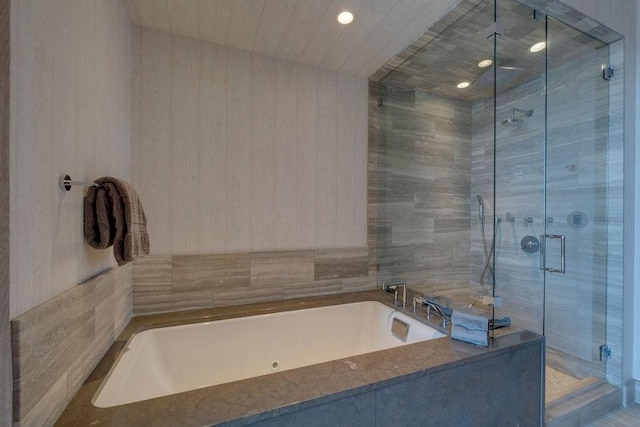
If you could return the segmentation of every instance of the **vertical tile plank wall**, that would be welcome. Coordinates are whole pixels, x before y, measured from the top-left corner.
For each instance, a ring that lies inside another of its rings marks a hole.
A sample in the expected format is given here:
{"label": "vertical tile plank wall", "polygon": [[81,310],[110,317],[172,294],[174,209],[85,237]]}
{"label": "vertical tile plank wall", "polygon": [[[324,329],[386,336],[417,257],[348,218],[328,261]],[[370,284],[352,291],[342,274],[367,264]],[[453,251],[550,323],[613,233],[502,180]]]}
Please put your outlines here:
{"label": "vertical tile plank wall", "polygon": [[306,65],[299,64],[297,71],[297,114],[295,118],[296,122],[296,168],[295,172],[296,188],[296,240],[294,248],[315,248],[317,239],[316,218],[316,194],[317,188],[316,177],[317,109],[318,88],[317,83],[317,68]]}
{"label": "vertical tile plank wall", "polygon": [[[12,96],[11,175],[11,243],[10,271],[11,275],[11,309],[12,317],[37,304],[53,297],[53,287],[52,272],[54,216],[52,212],[56,190],[52,161],[53,157],[52,130],[53,89],[52,84],[52,2],[45,1],[13,2],[16,31],[12,43],[14,70],[20,70],[19,76],[12,72],[12,92],[19,96]],[[37,167],[28,167],[34,154],[42,161]],[[22,166],[27,167],[26,174]]]}
{"label": "vertical tile plank wall", "polygon": [[[132,118],[140,121],[132,143],[133,178],[145,203],[154,254],[177,255],[271,250],[316,249],[320,234],[323,247],[366,247],[366,207],[364,203],[367,155],[364,114],[355,110],[367,97],[366,80],[319,68],[180,37],[147,29],[137,29],[134,48],[142,58],[132,82],[141,86],[133,89],[133,105],[140,109]],[[220,181],[226,181],[226,192],[222,192]],[[200,61],[200,72],[191,61]],[[187,61],[191,71],[183,70]],[[200,108],[194,108],[198,98]]]}
{"label": "vertical tile plank wall", "polygon": [[[11,425],[12,380],[10,336],[9,291],[10,291],[9,268],[9,207],[10,203],[9,192],[4,191],[0,193],[0,425]],[[9,100],[10,48],[10,0],[0,0],[0,182],[9,182]]]}
{"label": "vertical tile plank wall", "polygon": [[269,249],[263,246],[267,242],[274,242],[274,205],[275,193],[274,180],[275,170],[273,166],[275,162],[275,85],[269,84],[275,81],[275,58],[264,56],[255,56],[252,71],[253,98],[251,114],[251,172],[251,195],[250,199],[251,207],[251,248],[258,249]]}
{"label": "vertical tile plank wall", "polygon": [[291,196],[296,193],[297,181],[291,176],[296,169],[296,122],[292,119],[296,116],[297,102],[297,66],[294,62],[286,61],[277,61],[276,65],[275,144],[275,163],[276,167],[275,176],[275,224],[274,228],[275,238],[273,244],[274,249],[280,250],[295,247],[296,219],[296,198]]}
{"label": "vertical tile plank wall", "polygon": [[[135,31],[139,38],[134,38],[134,45],[139,44],[134,50],[140,53],[140,61],[139,74],[133,78],[133,84],[140,83],[140,91],[135,86],[132,95],[134,105],[139,106],[139,124],[135,122],[134,126],[139,126],[140,132],[138,140],[131,140],[132,154],[132,167],[138,180],[134,182],[143,201],[147,218],[152,248],[171,246],[171,220],[170,197],[167,193],[171,191],[171,113],[171,36],[165,33],[156,32],[153,37],[141,37],[141,31]],[[140,100],[135,99],[139,93]]]}
{"label": "vertical tile plank wall", "polygon": [[[252,88],[251,75],[251,55],[248,51],[229,49],[227,53],[227,119],[226,123],[227,133],[227,179],[226,204],[227,233],[226,250],[231,251],[245,251],[249,249],[251,244],[251,166],[251,121],[250,117]],[[202,183],[203,187],[201,197],[206,197],[206,187],[208,183]],[[181,240],[191,236],[180,236]],[[176,253],[176,250],[172,248],[170,253]],[[180,138],[175,133],[172,138]],[[162,251],[167,249],[159,248],[157,250]],[[179,208],[177,205],[171,208]]]}
{"label": "vertical tile plank wall", "polygon": [[206,189],[209,197],[199,197],[199,206],[200,230],[198,234],[199,250],[205,253],[215,253],[222,252],[226,247],[226,197],[227,173],[226,164],[227,148],[226,109],[218,106],[227,104],[226,74],[227,62],[226,47],[210,43],[202,43],[201,48],[200,79],[200,108],[199,183],[207,183]]}
{"label": "vertical tile plank wall", "polygon": [[[10,292],[9,317],[18,323],[36,315],[36,322],[21,323],[23,335],[13,333],[11,340],[2,339],[2,343],[13,343],[14,379],[33,378],[40,360],[30,365],[19,357],[26,355],[26,346],[33,345],[53,369],[36,381],[14,382],[16,400],[1,398],[2,402],[17,402],[12,410],[1,413],[15,416],[16,425],[51,425],[70,397],[90,372],[132,313],[131,267],[115,268],[106,273],[85,286],[82,282],[115,264],[111,251],[96,251],[85,245],[82,233],[83,188],[65,192],[58,188],[57,177],[65,172],[78,180],[91,180],[108,174],[130,180],[130,132],[131,24],[124,2],[117,0],[36,0],[11,2],[11,96],[1,96],[11,103],[10,148],[11,160],[10,191],[2,193],[10,198],[10,254],[1,258],[11,265],[1,271],[9,273]],[[78,330],[94,337],[85,346],[64,346]],[[81,309],[60,309],[59,302],[68,300],[86,302]],[[33,332],[44,327],[52,331],[48,337]],[[84,292],[91,289],[100,290],[92,297]],[[74,326],[75,320],[88,328]],[[28,402],[22,396],[31,396]]]}
{"label": "vertical tile plank wall", "polygon": [[198,251],[199,238],[181,239],[186,235],[194,235],[194,229],[198,227],[200,214],[198,197],[199,189],[199,166],[200,131],[198,118],[200,103],[200,52],[198,40],[186,38],[171,38],[171,62],[173,66],[171,74],[170,99],[170,124],[172,134],[180,136],[170,140],[171,176],[170,188],[165,189],[170,197],[171,206],[179,207],[180,211],[170,217],[170,237],[177,250],[182,253],[192,253]]}
{"label": "vertical tile plank wall", "polygon": [[131,69],[131,24],[124,3],[118,0],[100,1],[69,0],[61,1],[36,0],[13,2],[11,50],[12,54],[11,103],[11,134],[10,229],[11,319],[48,300],[114,264],[113,257],[108,251],[97,251],[86,247],[82,235],[82,188],[75,188],[69,192],[60,191],[57,182],[57,175],[67,173],[77,180],[90,180],[108,174],[130,180],[129,143],[129,100]]}
{"label": "vertical tile plank wall", "polygon": [[[368,272],[366,199],[367,189],[366,80],[321,68],[137,27],[134,36],[132,121],[132,175],[146,208],[153,256],[136,264],[134,281],[136,313],[211,306],[371,288],[375,285]],[[328,255],[345,256],[357,273],[338,274],[331,279],[314,277],[315,258]],[[252,274],[262,260],[279,274],[265,282]],[[284,270],[298,268],[301,256],[310,276],[290,278]],[[220,278],[229,267],[239,277],[232,283]],[[154,267],[166,273],[152,279]],[[197,283],[187,284],[184,277],[191,277]]]}
{"label": "vertical tile plank wall", "polygon": [[337,242],[337,200],[335,196],[338,190],[337,173],[338,169],[337,154],[337,138],[338,132],[333,126],[337,121],[337,112],[335,106],[337,105],[338,89],[337,74],[328,70],[318,69],[318,86],[325,88],[318,92],[318,142],[317,157],[318,163],[317,180],[324,184],[318,187],[317,202],[317,228],[326,231],[317,235],[317,247],[322,248],[336,247]]}

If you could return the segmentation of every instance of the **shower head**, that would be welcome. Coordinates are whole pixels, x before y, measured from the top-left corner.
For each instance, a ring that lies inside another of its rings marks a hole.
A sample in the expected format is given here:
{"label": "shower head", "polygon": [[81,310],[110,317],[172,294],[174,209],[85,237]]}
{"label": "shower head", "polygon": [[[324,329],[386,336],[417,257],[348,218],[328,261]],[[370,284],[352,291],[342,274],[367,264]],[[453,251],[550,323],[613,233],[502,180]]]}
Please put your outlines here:
{"label": "shower head", "polygon": [[479,218],[480,220],[484,220],[484,201],[481,195],[477,195],[476,197],[477,197],[479,205]]}
{"label": "shower head", "polygon": [[[532,109],[528,110],[518,109],[520,108],[511,107],[511,114],[509,118],[502,121],[501,124],[504,126],[508,126],[520,124],[524,121],[522,116],[526,117],[530,117],[534,114]],[[520,113],[521,117],[516,117],[516,113]]]}
{"label": "shower head", "polygon": [[472,83],[474,87],[489,88],[494,88],[492,87],[501,88],[506,87],[524,72],[524,69],[516,67],[506,66],[498,66],[494,71],[493,67],[490,68]]}

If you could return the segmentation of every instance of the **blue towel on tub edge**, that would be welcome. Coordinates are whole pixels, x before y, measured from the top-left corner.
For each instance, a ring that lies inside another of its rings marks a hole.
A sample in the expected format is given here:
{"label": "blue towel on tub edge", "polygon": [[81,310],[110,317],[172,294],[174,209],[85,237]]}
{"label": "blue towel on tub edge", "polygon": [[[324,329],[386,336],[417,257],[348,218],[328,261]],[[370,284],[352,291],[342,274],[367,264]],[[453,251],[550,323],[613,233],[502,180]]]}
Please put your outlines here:
{"label": "blue towel on tub edge", "polygon": [[463,341],[477,345],[487,347],[488,345],[488,331],[475,331],[469,330],[461,326],[452,325],[451,330],[451,338],[458,340]]}
{"label": "blue towel on tub edge", "polygon": [[454,339],[467,342],[484,347],[488,346],[488,319],[483,316],[479,316],[461,312],[453,311],[451,318],[452,325],[451,330],[451,338]]}

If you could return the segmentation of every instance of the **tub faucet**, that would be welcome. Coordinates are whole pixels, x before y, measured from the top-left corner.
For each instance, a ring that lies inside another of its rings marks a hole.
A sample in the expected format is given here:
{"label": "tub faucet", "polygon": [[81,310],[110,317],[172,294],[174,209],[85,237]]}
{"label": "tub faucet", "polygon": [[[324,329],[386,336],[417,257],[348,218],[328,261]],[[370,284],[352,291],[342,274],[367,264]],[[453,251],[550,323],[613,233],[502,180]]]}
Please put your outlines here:
{"label": "tub faucet", "polygon": [[429,300],[425,300],[425,303],[427,307],[427,320],[430,320],[431,313],[431,309],[432,309],[441,316],[441,324],[443,328],[447,328],[446,327],[448,323],[448,316],[440,305],[436,303]]}
{"label": "tub faucet", "polygon": [[429,322],[431,319],[431,310],[435,311],[439,315],[441,319],[441,325],[444,329],[448,325],[448,321],[451,315],[451,310],[448,308],[443,306],[437,302],[429,298],[425,297],[413,297],[413,310],[414,314],[417,314],[418,309],[423,303],[426,308],[426,318]]}
{"label": "tub faucet", "polygon": [[398,298],[399,288],[402,287],[402,307],[406,310],[406,281],[399,281],[397,282],[387,283],[383,283],[382,288],[386,292],[394,294],[394,305],[397,306],[398,304]]}

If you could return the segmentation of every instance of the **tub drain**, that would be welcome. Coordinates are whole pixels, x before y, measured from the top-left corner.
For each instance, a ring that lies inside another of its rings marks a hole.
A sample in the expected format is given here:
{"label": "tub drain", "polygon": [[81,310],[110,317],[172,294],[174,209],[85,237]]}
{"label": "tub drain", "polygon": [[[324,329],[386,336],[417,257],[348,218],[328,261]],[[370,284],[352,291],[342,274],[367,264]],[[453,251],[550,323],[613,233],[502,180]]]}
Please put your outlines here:
{"label": "tub drain", "polygon": [[279,361],[276,360],[272,362],[271,367],[272,370],[277,370],[279,367]]}

